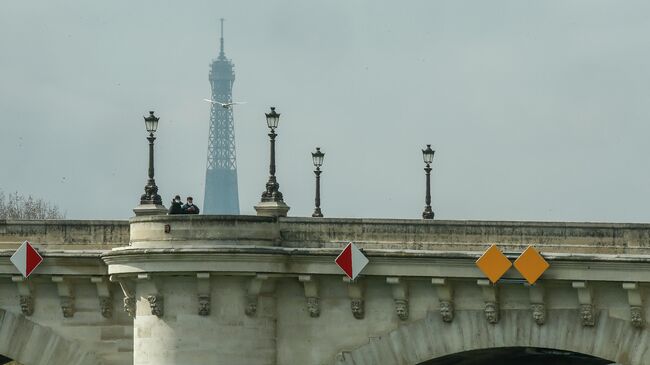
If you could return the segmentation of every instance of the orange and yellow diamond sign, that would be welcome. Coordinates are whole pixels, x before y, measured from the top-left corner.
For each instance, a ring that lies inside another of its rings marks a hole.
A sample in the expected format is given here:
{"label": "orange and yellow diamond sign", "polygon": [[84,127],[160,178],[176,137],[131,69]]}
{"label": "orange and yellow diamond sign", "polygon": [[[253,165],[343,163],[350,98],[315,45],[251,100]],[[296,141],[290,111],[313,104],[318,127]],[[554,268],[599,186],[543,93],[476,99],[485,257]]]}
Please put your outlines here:
{"label": "orange and yellow diamond sign", "polygon": [[476,262],[476,264],[481,271],[485,274],[492,283],[496,283],[512,265],[510,261],[499,249],[496,245],[492,245]]}
{"label": "orange and yellow diamond sign", "polygon": [[528,282],[530,285],[534,284],[537,280],[548,268],[550,266],[546,260],[530,245],[517,259],[514,263],[515,267]]}

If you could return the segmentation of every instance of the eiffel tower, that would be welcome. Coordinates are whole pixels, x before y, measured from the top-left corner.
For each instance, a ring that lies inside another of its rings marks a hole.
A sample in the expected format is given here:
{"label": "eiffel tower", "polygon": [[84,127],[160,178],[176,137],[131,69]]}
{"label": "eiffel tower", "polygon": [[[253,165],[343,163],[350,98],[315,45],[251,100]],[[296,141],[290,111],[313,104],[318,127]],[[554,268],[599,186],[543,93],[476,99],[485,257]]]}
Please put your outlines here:
{"label": "eiffel tower", "polygon": [[[239,205],[234,124],[232,107],[225,108],[218,104],[213,103],[211,106],[205,187],[204,214],[239,214]],[[210,67],[209,78],[212,94],[212,100],[224,103],[232,101],[232,87],[235,79],[234,66],[231,60],[227,59],[224,52],[223,23],[224,19],[221,20],[220,52],[218,58],[211,63]]]}

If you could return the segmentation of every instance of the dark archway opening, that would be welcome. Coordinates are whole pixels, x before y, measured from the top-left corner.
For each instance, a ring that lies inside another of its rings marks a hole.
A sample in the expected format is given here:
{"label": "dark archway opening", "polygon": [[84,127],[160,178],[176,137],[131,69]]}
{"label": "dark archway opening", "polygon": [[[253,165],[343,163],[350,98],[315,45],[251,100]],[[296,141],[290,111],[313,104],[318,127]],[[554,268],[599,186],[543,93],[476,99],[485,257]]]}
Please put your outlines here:
{"label": "dark archway opening", "polygon": [[18,363],[12,360],[12,359],[2,355],[0,355],[0,365],[18,365]]}
{"label": "dark archway opening", "polygon": [[449,355],[423,362],[417,365],[602,365],[611,364],[614,362],[589,355],[574,352],[550,349],[525,347],[505,347],[503,348],[496,348],[468,351]]}

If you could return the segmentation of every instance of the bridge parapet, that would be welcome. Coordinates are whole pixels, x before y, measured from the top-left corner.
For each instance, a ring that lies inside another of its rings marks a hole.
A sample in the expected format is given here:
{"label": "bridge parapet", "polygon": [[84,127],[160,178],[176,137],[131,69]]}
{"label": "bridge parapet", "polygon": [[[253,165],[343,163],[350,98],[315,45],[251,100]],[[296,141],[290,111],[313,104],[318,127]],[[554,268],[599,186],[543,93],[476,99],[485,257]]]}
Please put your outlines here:
{"label": "bridge parapet", "polygon": [[150,215],[131,218],[130,246],[138,248],[180,248],[190,246],[195,248],[202,247],[227,246],[273,246],[279,244],[280,238],[279,227],[275,218],[271,217],[246,216],[242,215],[168,215],[154,216]]}
{"label": "bridge parapet", "polygon": [[454,251],[484,251],[488,245],[497,244],[505,251],[521,251],[531,244],[546,252],[563,253],[616,254],[650,254],[650,224],[591,223],[488,221],[435,221],[388,219],[298,218],[275,218],[251,216],[145,216],[131,219],[131,247],[175,247],[254,246],[277,246],[295,248],[340,248],[342,244],[353,241],[368,249]]}
{"label": "bridge parapet", "polygon": [[[25,240],[29,240],[38,247],[48,250],[106,250],[130,244],[135,247],[216,246],[278,246],[296,248],[340,248],[341,244],[353,241],[369,249],[396,249],[446,251],[483,251],[488,245],[497,244],[505,251],[520,251],[529,245],[534,245],[544,251],[557,253],[650,254],[650,224],[498,221],[434,221],[391,219],[310,218],[280,218],[245,216],[176,215],[135,217],[131,221],[101,220],[0,220],[0,249],[14,249]],[[170,232],[164,232],[167,225]]]}
{"label": "bridge parapet", "polygon": [[532,244],[545,251],[559,253],[600,253],[604,254],[623,253],[633,254],[650,253],[650,224],[594,223],[560,222],[490,221],[458,221],[440,220],[434,221],[386,219],[341,219],[279,218],[283,246],[296,247],[340,247],[341,243],[352,241],[368,248],[385,249],[435,250],[450,251],[484,251],[486,247],[492,244],[498,244],[501,249],[507,251],[520,251]]}
{"label": "bridge parapet", "polygon": [[23,241],[28,240],[33,243],[36,247],[48,250],[109,250],[115,247],[127,245],[129,241],[129,225],[128,221],[106,220],[0,220],[0,249],[16,249]]}

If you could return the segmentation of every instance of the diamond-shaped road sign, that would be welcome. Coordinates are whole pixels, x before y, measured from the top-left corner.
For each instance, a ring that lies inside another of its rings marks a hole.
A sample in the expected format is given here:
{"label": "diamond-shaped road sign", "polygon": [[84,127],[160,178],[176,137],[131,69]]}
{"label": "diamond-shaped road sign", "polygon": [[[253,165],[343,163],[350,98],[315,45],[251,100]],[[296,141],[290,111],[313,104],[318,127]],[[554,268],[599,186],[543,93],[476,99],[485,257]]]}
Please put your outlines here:
{"label": "diamond-shaped road sign", "polygon": [[[513,265],[510,261],[499,249],[496,245],[493,245],[475,262],[479,269],[489,278],[492,283],[496,283],[507,271]],[[514,263],[515,267],[526,280],[529,284],[533,285],[537,280],[549,267],[548,263],[533,246],[529,246],[519,257]]]}
{"label": "diamond-shaped road sign", "polygon": [[550,266],[533,246],[529,246],[519,257],[514,263],[515,267],[520,273],[532,286],[537,280]]}
{"label": "diamond-shaped road sign", "polygon": [[28,277],[44,259],[41,256],[31,245],[28,241],[25,241],[11,257],[10,260],[14,265],[20,272],[24,277]]}
{"label": "diamond-shaped road sign", "polygon": [[351,242],[350,242],[339,255],[335,260],[335,262],[345,273],[350,279],[354,280],[369,262],[368,258],[364,255],[358,247]]}
{"label": "diamond-shaped road sign", "polygon": [[499,249],[496,245],[492,245],[476,262],[476,264],[481,271],[489,278],[492,283],[496,283],[501,277],[512,265],[510,261]]}

